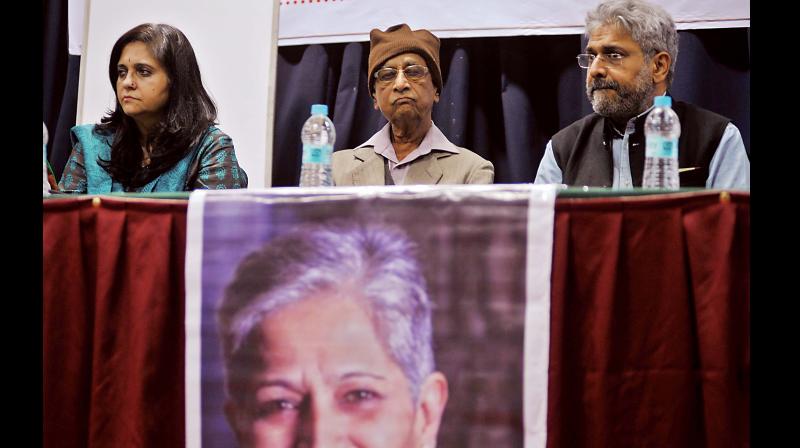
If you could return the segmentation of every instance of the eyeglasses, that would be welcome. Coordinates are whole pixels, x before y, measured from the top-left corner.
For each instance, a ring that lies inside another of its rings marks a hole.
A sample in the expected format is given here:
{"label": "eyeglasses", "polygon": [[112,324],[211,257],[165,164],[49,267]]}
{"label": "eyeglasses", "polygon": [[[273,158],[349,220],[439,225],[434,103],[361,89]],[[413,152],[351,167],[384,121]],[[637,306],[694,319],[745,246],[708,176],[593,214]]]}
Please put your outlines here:
{"label": "eyeglasses", "polygon": [[403,72],[405,78],[411,81],[418,81],[424,78],[428,74],[429,70],[427,67],[419,65],[411,65],[398,70],[397,68],[385,67],[380,69],[375,72],[374,76],[379,82],[384,83],[394,82],[399,72]]}
{"label": "eyeglasses", "polygon": [[590,68],[595,60],[599,57],[605,60],[608,64],[613,66],[621,64],[626,56],[622,54],[618,53],[604,53],[599,55],[591,54],[579,54],[577,57],[579,67],[586,69]]}

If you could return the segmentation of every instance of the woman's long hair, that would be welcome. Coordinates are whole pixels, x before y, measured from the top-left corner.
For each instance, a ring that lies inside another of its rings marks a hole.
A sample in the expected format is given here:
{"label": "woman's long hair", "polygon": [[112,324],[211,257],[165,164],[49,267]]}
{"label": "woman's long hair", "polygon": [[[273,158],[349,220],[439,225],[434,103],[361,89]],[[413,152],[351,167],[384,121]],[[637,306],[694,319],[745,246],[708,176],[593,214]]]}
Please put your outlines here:
{"label": "woman's long hair", "polygon": [[117,97],[118,61],[125,46],[132,42],[141,42],[147,45],[155,57],[167,72],[169,83],[169,96],[162,119],[149,134],[146,144],[152,149],[149,166],[145,169],[140,169],[143,158],[138,129],[133,119],[125,114],[117,98],[115,110],[108,113],[96,127],[96,133],[111,136],[113,140],[110,160],[99,159],[98,163],[117,181],[128,189],[141,187],[170,169],[195,147],[209,126],[216,123],[217,111],[213,102],[203,86],[199,69],[193,48],[184,34],[171,25],[147,23],[135,27],[121,36],[114,45],[109,62],[109,79]]}

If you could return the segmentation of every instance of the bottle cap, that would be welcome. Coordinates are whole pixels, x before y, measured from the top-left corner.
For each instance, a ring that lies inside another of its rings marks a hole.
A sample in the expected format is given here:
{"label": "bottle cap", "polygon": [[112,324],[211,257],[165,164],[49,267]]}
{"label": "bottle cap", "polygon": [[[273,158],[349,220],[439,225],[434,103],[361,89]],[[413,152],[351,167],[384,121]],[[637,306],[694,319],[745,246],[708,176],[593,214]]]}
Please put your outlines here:
{"label": "bottle cap", "polygon": [[311,115],[315,115],[319,114],[327,116],[328,114],[328,106],[324,104],[313,104],[311,108]]}
{"label": "bottle cap", "polygon": [[671,97],[669,96],[656,96],[654,99],[654,106],[657,107],[671,107],[671,102],[672,104]]}

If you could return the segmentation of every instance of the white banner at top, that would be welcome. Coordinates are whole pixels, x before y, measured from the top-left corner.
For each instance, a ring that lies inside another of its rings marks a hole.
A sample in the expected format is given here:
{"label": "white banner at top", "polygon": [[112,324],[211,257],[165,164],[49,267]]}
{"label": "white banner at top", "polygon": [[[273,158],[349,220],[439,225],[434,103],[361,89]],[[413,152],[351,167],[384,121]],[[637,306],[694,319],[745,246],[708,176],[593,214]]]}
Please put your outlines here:
{"label": "white banner at top", "polygon": [[[304,44],[367,41],[372,28],[384,29],[396,24],[406,23],[413,29],[426,28],[440,38],[533,35],[582,34],[586,12],[597,4],[598,0],[540,0],[530,1],[507,0],[280,0],[279,46]],[[750,0],[653,0],[671,14],[680,29],[750,27]]]}

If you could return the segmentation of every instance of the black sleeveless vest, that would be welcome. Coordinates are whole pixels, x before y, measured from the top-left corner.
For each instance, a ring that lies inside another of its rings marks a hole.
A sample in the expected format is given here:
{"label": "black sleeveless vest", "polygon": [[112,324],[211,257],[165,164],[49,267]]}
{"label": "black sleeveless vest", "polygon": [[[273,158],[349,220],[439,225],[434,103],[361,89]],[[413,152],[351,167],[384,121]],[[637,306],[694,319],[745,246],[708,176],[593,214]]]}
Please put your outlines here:
{"label": "black sleeveless vest", "polygon": [[[552,137],[552,146],[555,159],[562,172],[562,182],[568,185],[583,186],[611,187],[613,180],[613,167],[612,144],[613,133],[611,121],[596,113],[592,113],[561,130]],[[679,169],[688,169],[680,173],[680,187],[704,187],[709,173],[709,165],[730,120],[720,115],[687,103],[673,101],[672,107],[678,115],[682,127],[678,145]],[[645,154],[644,124],[647,114],[635,119],[635,132],[629,136],[629,157],[633,186],[640,187],[642,182]]]}

